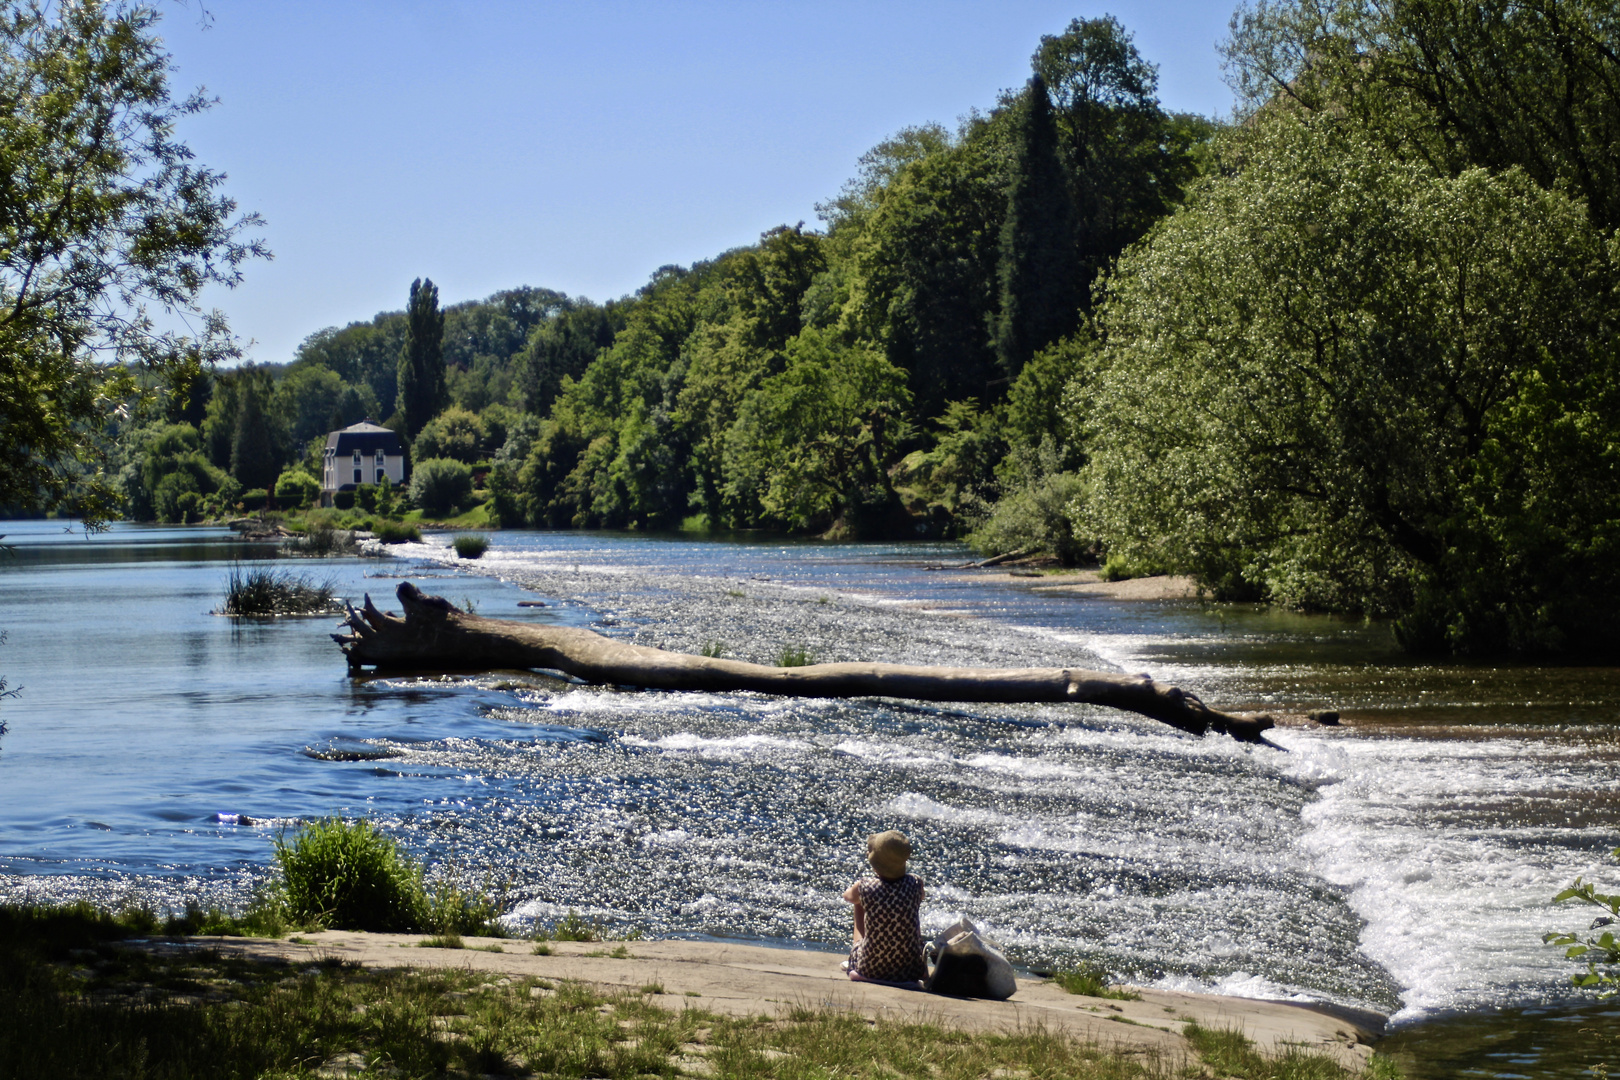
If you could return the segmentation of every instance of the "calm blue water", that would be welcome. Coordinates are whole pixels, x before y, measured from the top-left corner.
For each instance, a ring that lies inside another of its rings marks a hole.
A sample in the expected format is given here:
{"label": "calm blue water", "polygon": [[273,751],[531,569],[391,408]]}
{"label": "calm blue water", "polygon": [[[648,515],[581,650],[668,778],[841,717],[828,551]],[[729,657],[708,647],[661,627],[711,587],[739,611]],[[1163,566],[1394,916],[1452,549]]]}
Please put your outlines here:
{"label": "calm blue water", "polygon": [[443,875],[503,889],[514,925],[576,911],[654,935],[711,934],[824,945],[846,941],[848,912],[837,896],[860,867],[864,834],[894,826],[913,836],[932,925],[970,915],[1033,968],[1093,960],[1141,981],[1255,996],[1304,996],[1375,1008],[1422,1032],[1434,1017],[1560,1001],[1565,970],[1540,933],[1584,920],[1545,901],[1578,873],[1620,879],[1605,857],[1620,823],[1620,679],[1613,670],[1414,665],[1394,655],[1382,628],[1226,606],[1084,599],[925,566],[964,558],[955,545],[847,545],[503,532],[480,563],[460,566],[441,540],[394,549],[395,558],[279,562],[387,606],[401,576],[487,615],[579,624],[662,647],[773,662],[784,648],[808,648],[817,659],[1120,668],[1183,684],[1223,708],[1340,709],[1350,728],[1279,731],[1279,750],[1183,736],[1150,721],[1082,706],[942,706],[645,693],[574,685],[530,673],[442,679],[349,679],[326,618],[247,622],[214,616],[232,559],[273,556],[220,530],[123,526],[90,539],[49,522],[3,522],[13,554],[0,557],[0,673],[23,692],[0,707],[0,896],[242,903],[266,871],[275,830],[321,814],[370,815]]}

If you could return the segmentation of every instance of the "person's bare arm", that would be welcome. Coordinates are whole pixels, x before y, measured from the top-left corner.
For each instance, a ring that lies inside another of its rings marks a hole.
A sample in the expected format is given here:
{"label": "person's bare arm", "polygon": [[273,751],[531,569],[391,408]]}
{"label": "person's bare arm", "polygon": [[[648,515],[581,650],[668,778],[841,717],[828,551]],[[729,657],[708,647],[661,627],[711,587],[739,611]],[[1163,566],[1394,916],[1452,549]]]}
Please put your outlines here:
{"label": "person's bare arm", "polygon": [[851,885],[842,896],[844,900],[854,905],[853,917],[854,921],[854,940],[857,944],[864,939],[864,905],[860,898],[858,881]]}

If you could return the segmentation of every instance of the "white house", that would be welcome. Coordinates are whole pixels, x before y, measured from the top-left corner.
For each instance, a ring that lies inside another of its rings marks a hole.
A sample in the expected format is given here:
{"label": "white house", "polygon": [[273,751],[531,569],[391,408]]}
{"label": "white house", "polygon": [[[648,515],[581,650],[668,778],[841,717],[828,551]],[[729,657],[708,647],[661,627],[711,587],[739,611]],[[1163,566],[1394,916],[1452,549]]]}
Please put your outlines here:
{"label": "white house", "polygon": [[404,450],[399,436],[393,431],[370,422],[369,418],[346,428],[329,433],[325,446],[322,482],[322,503],[330,506],[332,495],[339,491],[354,489],[362,484],[377,484],[385,480],[397,486],[404,480]]}

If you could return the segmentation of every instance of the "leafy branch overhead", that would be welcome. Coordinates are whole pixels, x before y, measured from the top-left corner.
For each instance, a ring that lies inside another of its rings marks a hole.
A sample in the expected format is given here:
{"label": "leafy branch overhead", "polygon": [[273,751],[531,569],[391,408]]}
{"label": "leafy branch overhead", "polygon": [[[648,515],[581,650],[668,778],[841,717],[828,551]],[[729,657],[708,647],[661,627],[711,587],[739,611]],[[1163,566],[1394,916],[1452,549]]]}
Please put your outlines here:
{"label": "leafy branch overhead", "polygon": [[[225,176],[198,164],[174,131],[179,121],[213,104],[199,92],[176,100],[168,84],[170,67],[149,8],[88,2],[69,4],[10,2],[0,9],[0,410],[0,503],[48,509],[68,503],[93,526],[117,510],[118,497],[103,469],[108,423],[123,419],[125,401],[152,386],[185,387],[206,366],[237,353],[222,316],[199,307],[200,292],[209,284],[235,286],[247,259],[269,256],[261,241],[246,235],[261,222],[222,193]],[[187,332],[164,328],[160,323],[185,322]],[[148,371],[157,377],[137,382],[133,371]]]}

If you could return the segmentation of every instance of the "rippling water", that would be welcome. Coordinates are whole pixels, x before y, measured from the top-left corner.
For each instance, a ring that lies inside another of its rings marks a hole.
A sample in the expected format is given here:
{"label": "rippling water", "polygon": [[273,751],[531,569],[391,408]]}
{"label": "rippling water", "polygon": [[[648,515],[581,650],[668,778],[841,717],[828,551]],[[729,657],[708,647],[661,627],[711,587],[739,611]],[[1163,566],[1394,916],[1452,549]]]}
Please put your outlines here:
{"label": "rippling water", "polygon": [[642,643],[773,663],[784,648],[807,648],[817,659],[1124,668],[1189,686],[1219,708],[1340,709],[1348,728],[1278,731],[1281,750],[1187,737],[1150,721],[1090,707],[916,704],[633,692],[510,672],[472,679],[349,679],[324,619],[241,622],[213,616],[231,558],[257,554],[222,532],[124,527],[88,540],[49,523],[5,523],[15,556],[0,560],[0,671],[26,691],[0,710],[0,892],[11,896],[242,902],[265,870],[275,829],[318,814],[370,814],[443,874],[503,886],[514,924],[574,911],[655,935],[718,935],[831,946],[848,939],[848,911],[837,895],[860,868],[864,834],[897,825],[913,837],[932,927],[967,913],[1035,969],[1093,960],[1142,981],[1253,996],[1308,996],[1395,1013],[1398,1025],[1454,1012],[1559,1001],[1564,970],[1540,933],[1580,919],[1545,902],[1576,873],[1620,878],[1605,862],[1620,818],[1620,679],[1613,670],[1432,666],[1402,661],[1378,627],[1229,606],[1104,601],[923,567],[963,556],[957,547],[718,542],[616,535],[499,533],[481,563],[461,568],[442,542],[403,546],[392,559],[289,563],[384,603],[401,575],[486,615],[583,624]]}

